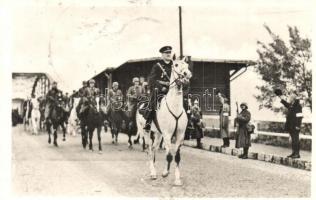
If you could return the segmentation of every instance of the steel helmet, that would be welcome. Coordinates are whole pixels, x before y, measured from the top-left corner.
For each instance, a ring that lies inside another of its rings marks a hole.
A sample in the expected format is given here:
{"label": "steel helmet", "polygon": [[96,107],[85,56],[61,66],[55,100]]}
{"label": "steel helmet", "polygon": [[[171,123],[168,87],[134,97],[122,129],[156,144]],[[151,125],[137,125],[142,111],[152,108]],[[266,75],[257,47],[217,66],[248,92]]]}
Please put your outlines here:
{"label": "steel helmet", "polygon": [[139,82],[139,78],[138,77],[134,77],[132,81],[133,83],[138,82]]}

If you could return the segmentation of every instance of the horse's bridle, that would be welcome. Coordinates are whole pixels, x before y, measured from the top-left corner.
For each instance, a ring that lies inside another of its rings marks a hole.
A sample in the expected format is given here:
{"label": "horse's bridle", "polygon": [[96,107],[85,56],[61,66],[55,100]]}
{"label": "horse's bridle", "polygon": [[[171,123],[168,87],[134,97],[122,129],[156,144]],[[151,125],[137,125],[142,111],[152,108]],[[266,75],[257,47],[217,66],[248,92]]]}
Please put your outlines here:
{"label": "horse's bridle", "polygon": [[[173,68],[175,67],[172,65],[171,73],[175,73],[179,76],[176,78],[170,83],[169,83],[168,87],[170,87],[173,83],[178,81],[184,77],[185,76],[179,73],[175,70]],[[160,67],[164,74],[167,78],[170,82],[170,78],[166,72],[162,67],[160,64],[161,63],[158,63],[159,67]]]}

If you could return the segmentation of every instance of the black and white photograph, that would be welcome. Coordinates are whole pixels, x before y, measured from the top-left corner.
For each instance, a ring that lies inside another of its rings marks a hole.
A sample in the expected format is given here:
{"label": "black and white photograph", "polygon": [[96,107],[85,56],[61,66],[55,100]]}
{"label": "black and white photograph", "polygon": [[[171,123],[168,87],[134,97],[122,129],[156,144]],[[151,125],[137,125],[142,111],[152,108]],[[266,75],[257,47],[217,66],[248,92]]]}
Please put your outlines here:
{"label": "black and white photograph", "polygon": [[312,89],[315,60],[313,56],[316,2],[309,0],[278,1],[240,0],[211,1],[193,0],[88,0],[33,0],[19,1],[13,0],[0,2],[1,25],[0,66],[0,106],[1,120],[0,169],[1,199],[30,199],[65,198],[84,199],[89,198],[115,199],[120,198],[137,199],[273,198],[313,198],[312,120]]}

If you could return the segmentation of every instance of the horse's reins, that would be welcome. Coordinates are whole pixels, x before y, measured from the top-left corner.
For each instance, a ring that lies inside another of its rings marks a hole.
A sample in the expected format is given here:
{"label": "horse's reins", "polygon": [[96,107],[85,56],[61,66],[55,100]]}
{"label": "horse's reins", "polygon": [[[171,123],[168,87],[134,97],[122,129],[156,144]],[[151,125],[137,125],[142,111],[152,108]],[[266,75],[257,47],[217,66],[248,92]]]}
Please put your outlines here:
{"label": "horse's reins", "polygon": [[[171,110],[168,104],[166,97],[165,96],[166,104],[167,108],[170,114],[175,118],[176,122],[176,124],[173,134],[174,135],[178,127],[178,121],[181,116],[182,116],[183,112],[183,109],[179,116],[176,116]],[[177,78],[170,83],[169,82],[169,87],[175,82],[179,80],[179,78],[180,80],[182,75],[177,72],[174,70],[171,71],[175,73],[179,76]],[[169,81],[170,81],[170,78],[163,67],[162,67],[160,63],[158,63],[158,65],[162,71],[165,76],[166,76]]]}
{"label": "horse's reins", "polygon": [[[168,87],[169,87],[175,82],[179,80],[180,80],[182,75],[177,72],[174,70],[171,71],[175,73],[179,76],[177,78],[170,83],[169,83]],[[157,63],[160,68],[165,76],[166,76],[169,81],[170,81],[170,78],[163,67],[162,67],[160,63]]]}
{"label": "horse's reins", "polygon": [[170,114],[174,117],[176,121],[176,125],[174,130],[173,135],[176,133],[178,126],[178,121],[181,116],[182,116],[183,112],[183,109],[182,111],[177,117],[171,110],[168,104],[166,97],[165,96],[165,100],[167,108]]}

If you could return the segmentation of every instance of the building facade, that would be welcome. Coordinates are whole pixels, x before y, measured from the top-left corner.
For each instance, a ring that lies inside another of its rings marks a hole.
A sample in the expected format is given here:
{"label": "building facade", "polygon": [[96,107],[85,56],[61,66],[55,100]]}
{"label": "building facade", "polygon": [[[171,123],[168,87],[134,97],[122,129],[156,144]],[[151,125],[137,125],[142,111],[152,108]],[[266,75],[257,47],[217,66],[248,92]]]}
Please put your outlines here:
{"label": "building facade", "polygon": [[[188,95],[192,102],[196,99],[199,101],[203,114],[210,115],[217,115],[220,108],[220,104],[218,100],[215,96],[215,91],[220,90],[230,100],[230,84],[232,80],[241,74],[250,66],[254,65],[255,62],[248,60],[223,60],[190,58],[189,64],[193,75],[190,84],[190,90]],[[153,58],[139,59],[129,60],[116,68],[106,69],[92,78],[94,78],[96,82],[96,86],[100,89],[102,94],[107,94],[107,90],[111,88],[112,82],[116,81],[120,83],[120,88],[125,95],[127,90],[132,84],[132,77],[143,77],[146,81],[152,67],[160,58],[155,57]]]}

